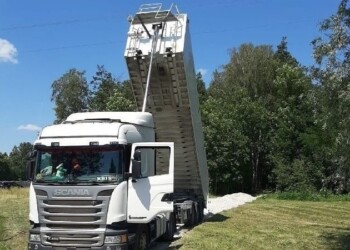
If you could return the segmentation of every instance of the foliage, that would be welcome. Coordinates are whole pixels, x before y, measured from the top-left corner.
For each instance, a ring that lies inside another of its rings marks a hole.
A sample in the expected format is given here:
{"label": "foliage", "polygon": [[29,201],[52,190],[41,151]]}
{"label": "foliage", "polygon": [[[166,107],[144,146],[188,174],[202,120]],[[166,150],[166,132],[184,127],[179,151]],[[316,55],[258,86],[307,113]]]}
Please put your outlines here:
{"label": "foliage", "polygon": [[80,72],[75,69],[71,69],[52,84],[52,95],[51,100],[55,102],[56,123],[62,121],[72,113],[76,112],[93,111],[128,111],[135,110],[136,104],[132,92],[130,81],[119,82],[111,73],[107,71],[103,65],[97,65],[97,71],[88,85],[87,81],[85,77],[85,72]]}
{"label": "foliage", "polygon": [[206,88],[205,83],[202,77],[202,75],[200,72],[196,74],[197,88],[199,99],[199,103],[202,104],[204,103],[207,98],[207,92]]}
{"label": "foliage", "polygon": [[109,111],[134,111],[136,108],[136,106],[134,102],[126,98],[124,94],[119,89],[115,89],[113,94],[106,104],[106,110]]}
{"label": "foliage", "polygon": [[222,71],[214,72],[214,79],[208,90],[208,99],[202,104],[204,129],[207,149],[211,192],[216,193],[226,193],[236,191],[243,191],[253,193],[268,189],[287,190],[304,190],[317,191],[321,189],[324,176],[324,162],[313,154],[312,147],[315,143],[312,139],[318,136],[319,130],[315,120],[315,91],[310,78],[296,60],[287,49],[287,41],[284,37],[275,51],[268,45],[254,46],[250,44],[243,44],[237,49],[232,49],[230,62],[224,66]]}
{"label": "foliage", "polygon": [[90,83],[92,90],[90,94],[89,101],[89,111],[104,111],[108,110],[107,104],[113,97],[118,87],[119,82],[113,77],[111,73],[106,70],[103,66],[97,65],[97,71],[95,75]]}
{"label": "foliage", "polygon": [[[233,49],[231,53],[231,61],[223,67],[223,72],[215,72],[213,81],[208,90],[209,97],[203,106],[205,135],[212,192],[221,192],[213,183],[220,183],[225,187],[236,186],[228,191],[242,191],[254,193],[269,186],[268,179],[270,171],[270,165],[268,156],[269,136],[271,125],[271,116],[268,108],[269,104],[268,100],[273,92],[272,86],[275,73],[276,64],[271,46],[254,46],[250,44],[242,44],[239,49]],[[214,171],[218,175],[213,175]]]}
{"label": "foliage", "polygon": [[316,64],[313,68],[313,76],[319,87],[317,94],[318,99],[317,120],[321,128],[318,135],[329,139],[328,144],[328,149],[324,151],[324,147],[319,147],[322,151],[318,154],[325,153],[329,159],[325,168],[324,190],[331,188],[335,193],[350,192],[350,72],[350,9],[348,0],[342,0],[336,13],[322,22],[320,30],[324,34],[313,41],[314,51],[314,56]]}
{"label": "foliage", "polygon": [[111,73],[106,70],[103,66],[98,65],[96,74],[90,84],[92,86],[92,90],[90,94],[89,103],[89,111],[132,111],[136,109],[136,105],[132,94],[131,85],[130,81],[125,81],[121,83],[113,77]]}
{"label": "foliage", "polygon": [[0,181],[8,180],[12,180],[13,178],[13,174],[11,168],[11,164],[10,159],[6,153],[0,153]]}
{"label": "foliage", "polygon": [[287,64],[294,67],[299,66],[299,65],[298,61],[294,58],[288,50],[287,45],[287,37],[283,37],[279,45],[277,45],[277,49],[275,53],[274,54],[274,58],[281,64]]}
{"label": "foliage", "polygon": [[55,102],[56,123],[62,122],[66,118],[71,114],[77,112],[81,112],[86,110],[88,106],[88,97],[89,91],[87,82],[85,77],[85,73],[83,70],[82,72],[75,69],[71,69],[57,80],[52,83],[52,90],[51,101]]}
{"label": "foliage", "polygon": [[294,190],[321,190],[322,168],[308,157],[313,153],[306,150],[306,142],[304,138],[308,135],[309,130],[314,126],[312,103],[310,99],[310,94],[312,90],[311,80],[305,75],[302,69],[291,64],[284,64],[276,70],[276,79],[273,81],[276,89],[273,114],[274,118],[274,126],[271,145],[274,150],[270,157],[274,167],[273,173],[276,175],[276,185],[278,190],[283,190],[287,189]]}
{"label": "foliage", "polygon": [[27,155],[33,148],[32,144],[28,142],[23,142],[18,145],[19,146],[14,146],[10,154],[8,155],[5,153],[0,153],[0,181],[12,181],[25,180],[26,158]]}
{"label": "foliage", "polygon": [[27,154],[33,150],[33,146],[31,143],[27,142],[23,142],[18,145],[20,146],[15,146],[12,150],[9,156],[10,158],[11,165],[11,169],[13,174],[16,178],[16,180],[25,180],[26,176],[25,175],[26,166]]}
{"label": "foliage", "polygon": [[202,108],[205,138],[211,189],[214,194],[220,194],[229,193],[235,190],[243,188],[243,177],[244,173],[239,171],[240,161],[243,161],[246,156],[242,149],[245,143],[245,139],[238,129],[235,120],[231,118],[235,112],[232,105],[219,99],[215,99],[210,96]]}
{"label": "foliage", "polygon": [[124,80],[126,81],[122,81],[119,87],[120,92],[122,93],[124,97],[134,104],[136,107],[136,103],[132,88],[132,84],[130,80]]}

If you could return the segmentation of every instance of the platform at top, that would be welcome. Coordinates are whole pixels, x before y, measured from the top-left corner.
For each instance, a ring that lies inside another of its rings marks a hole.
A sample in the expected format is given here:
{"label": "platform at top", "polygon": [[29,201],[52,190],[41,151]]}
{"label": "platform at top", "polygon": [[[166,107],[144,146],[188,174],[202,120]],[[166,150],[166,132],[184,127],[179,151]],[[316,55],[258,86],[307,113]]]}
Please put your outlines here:
{"label": "platform at top", "polygon": [[177,21],[177,15],[179,15],[178,9],[177,9],[176,5],[172,4],[170,8],[165,10],[166,9],[162,9],[162,4],[145,4],[141,6],[139,10],[133,18],[131,24],[145,24],[161,22],[168,21]]}

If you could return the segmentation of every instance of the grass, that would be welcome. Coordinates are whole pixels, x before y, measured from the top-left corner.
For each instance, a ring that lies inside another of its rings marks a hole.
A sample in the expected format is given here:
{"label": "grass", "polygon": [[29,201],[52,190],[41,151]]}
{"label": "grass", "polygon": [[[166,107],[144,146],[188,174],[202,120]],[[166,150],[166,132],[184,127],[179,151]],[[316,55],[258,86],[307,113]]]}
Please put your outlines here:
{"label": "grass", "polygon": [[337,200],[315,202],[311,201],[280,200],[273,197],[266,196],[241,207],[223,212],[214,216],[207,221],[196,227],[184,236],[177,244],[181,250],[192,249],[301,249],[350,249],[350,201],[335,201]]}
{"label": "grass", "polygon": [[302,192],[275,192],[277,193],[268,194],[266,197],[284,200],[289,200],[310,201],[325,201],[329,202],[334,201],[350,201],[350,194],[342,195],[337,195],[330,193],[325,192],[325,193]]}
{"label": "grass", "polygon": [[[267,195],[243,206],[215,215],[207,221],[194,228],[175,244],[182,250],[193,249],[307,249],[350,249],[350,201],[345,197],[324,197],[318,201],[309,201],[291,200],[291,194],[284,201],[282,196]],[[13,188],[8,190],[0,190],[0,250],[26,250],[29,225],[28,220],[28,189]]]}
{"label": "grass", "polygon": [[28,189],[13,188],[9,189],[0,189],[0,250],[12,250],[16,249],[17,250],[26,249],[27,245],[27,238],[29,226],[28,219]]}

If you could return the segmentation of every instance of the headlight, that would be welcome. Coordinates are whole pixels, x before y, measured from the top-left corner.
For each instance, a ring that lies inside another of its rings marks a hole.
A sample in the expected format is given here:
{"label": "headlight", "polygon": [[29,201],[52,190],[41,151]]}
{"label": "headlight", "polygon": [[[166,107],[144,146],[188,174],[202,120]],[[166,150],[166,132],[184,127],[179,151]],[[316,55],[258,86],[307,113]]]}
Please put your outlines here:
{"label": "headlight", "polygon": [[29,237],[29,241],[40,242],[41,241],[40,234],[30,234]]}
{"label": "headlight", "polygon": [[105,243],[108,244],[114,244],[123,243],[127,242],[127,235],[118,235],[116,236],[106,236],[105,239]]}

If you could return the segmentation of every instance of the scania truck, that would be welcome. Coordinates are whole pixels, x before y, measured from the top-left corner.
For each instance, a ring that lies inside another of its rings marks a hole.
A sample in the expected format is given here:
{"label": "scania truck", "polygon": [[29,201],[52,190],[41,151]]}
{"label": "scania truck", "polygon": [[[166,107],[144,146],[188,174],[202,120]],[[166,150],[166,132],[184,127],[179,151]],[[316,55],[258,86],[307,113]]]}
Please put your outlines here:
{"label": "scania truck", "polygon": [[29,192],[29,219],[32,226],[29,232],[28,249],[34,250],[55,249],[86,250],[147,249],[151,242],[159,238],[171,240],[176,230],[176,225],[194,226],[203,219],[203,211],[207,204],[208,188],[208,175],[197,89],[189,28],[189,20],[186,14],[180,13],[175,4],[165,11],[160,4],[147,4],[141,6],[135,15],[129,18],[130,25],[124,54],[138,111],[132,112],[84,112],[71,114],[63,123],[44,127],[34,143],[34,150],[27,165],[27,174],[31,181]]}

